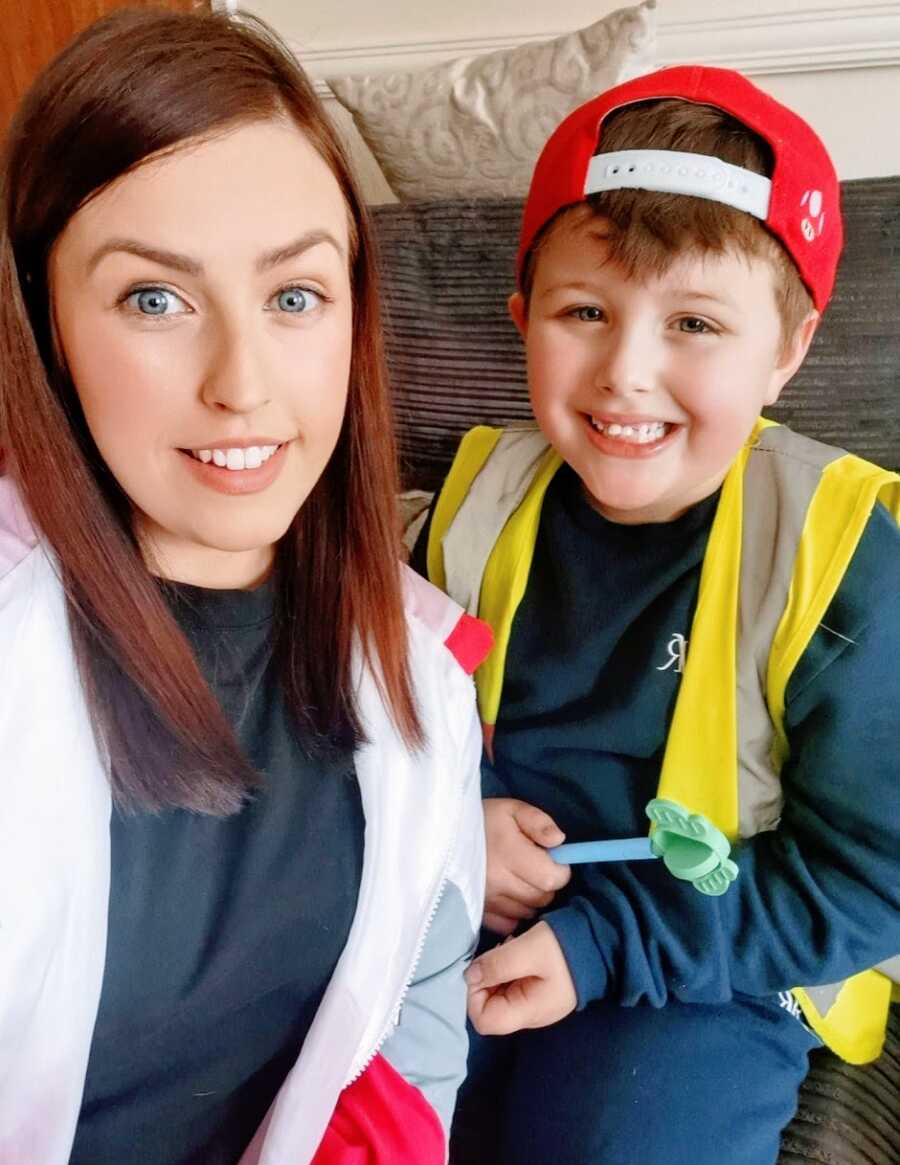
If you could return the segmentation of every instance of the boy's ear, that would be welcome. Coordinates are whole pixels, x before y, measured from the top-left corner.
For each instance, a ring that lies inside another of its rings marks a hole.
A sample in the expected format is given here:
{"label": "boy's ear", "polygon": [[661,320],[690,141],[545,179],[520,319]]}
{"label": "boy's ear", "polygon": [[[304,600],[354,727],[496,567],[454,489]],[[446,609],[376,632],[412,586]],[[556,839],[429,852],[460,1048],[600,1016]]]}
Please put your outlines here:
{"label": "boy's ear", "polygon": [[524,296],[518,291],[512,294],[508,300],[508,308],[511,318],[523,340],[527,338],[528,323],[527,310],[527,305]]}
{"label": "boy's ear", "polygon": [[784,346],[779,360],[774,370],[770,391],[765,402],[767,406],[777,402],[783,389],[803,363],[821,319],[820,312],[812,311],[804,319]]}

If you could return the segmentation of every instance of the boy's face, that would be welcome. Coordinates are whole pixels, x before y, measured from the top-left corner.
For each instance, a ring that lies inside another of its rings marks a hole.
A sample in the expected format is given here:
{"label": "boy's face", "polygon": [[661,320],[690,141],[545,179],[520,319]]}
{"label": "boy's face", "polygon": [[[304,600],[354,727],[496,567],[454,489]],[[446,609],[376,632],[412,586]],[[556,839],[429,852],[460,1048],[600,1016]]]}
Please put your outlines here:
{"label": "boy's face", "polygon": [[517,292],[510,300],[510,312],[526,343],[530,392],[535,415],[546,436],[579,476],[598,510],[610,520],[629,524],[670,521],[718,487],[763,407],[773,403],[804,358],[818,318],[813,312],[790,341],[784,342],[775,299],[773,269],[764,261],[737,255],[720,256],[685,253],[664,274],[637,281],[608,260],[603,220],[595,220],[555,231],[539,254],[529,306]]}

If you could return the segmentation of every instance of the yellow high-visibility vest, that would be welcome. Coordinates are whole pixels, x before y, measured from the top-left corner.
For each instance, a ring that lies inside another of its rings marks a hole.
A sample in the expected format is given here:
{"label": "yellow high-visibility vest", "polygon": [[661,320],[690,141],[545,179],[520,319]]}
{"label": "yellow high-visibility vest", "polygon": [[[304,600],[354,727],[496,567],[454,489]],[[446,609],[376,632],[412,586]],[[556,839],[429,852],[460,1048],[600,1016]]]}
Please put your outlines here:
{"label": "yellow high-visibility vest", "polygon": [[[724,480],[705,555],[687,659],[667,741],[657,795],[705,816],[733,841],[777,826],[782,800],[780,773],[790,748],[783,724],[787,683],[839,587],[876,503],[881,502],[900,524],[900,476],[761,418]],[[527,585],[545,493],[562,460],[534,425],[502,430],[478,426],[464,437],[434,511],[428,546],[428,577],[469,610],[492,625],[495,649],[475,675],[488,746],[500,706],[505,662],[513,619]],[[855,1064],[869,1061],[881,1053],[893,981],[900,982],[900,955],[884,964],[832,985],[793,989],[808,1024],[839,1056]]]}

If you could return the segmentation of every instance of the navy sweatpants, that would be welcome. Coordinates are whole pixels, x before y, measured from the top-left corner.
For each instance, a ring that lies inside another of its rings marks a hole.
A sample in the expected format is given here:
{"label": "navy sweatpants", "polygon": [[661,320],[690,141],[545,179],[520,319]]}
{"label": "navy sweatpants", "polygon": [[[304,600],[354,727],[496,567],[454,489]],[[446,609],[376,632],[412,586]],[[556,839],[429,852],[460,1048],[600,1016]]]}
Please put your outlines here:
{"label": "navy sweatpants", "polygon": [[461,1092],[451,1142],[451,1165],[723,1165],[774,1165],[782,1131],[796,1110],[798,1089],[808,1069],[808,1052],[820,1043],[776,997],[770,1000],[740,999],[723,1006],[671,1003],[661,1009],[595,1004],[553,1026],[508,1037],[472,1037],[469,1076]]}

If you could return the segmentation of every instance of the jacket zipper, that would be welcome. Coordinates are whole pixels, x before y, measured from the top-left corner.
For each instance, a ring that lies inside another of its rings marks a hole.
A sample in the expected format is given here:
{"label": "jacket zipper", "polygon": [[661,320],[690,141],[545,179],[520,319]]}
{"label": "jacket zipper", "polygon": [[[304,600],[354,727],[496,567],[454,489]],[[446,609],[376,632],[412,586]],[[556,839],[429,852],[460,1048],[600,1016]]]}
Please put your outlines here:
{"label": "jacket zipper", "polygon": [[383,1044],[399,1023],[400,1014],[420,961],[430,929],[438,910],[449,879],[449,867],[454,851],[463,802],[461,790],[454,827],[451,833],[451,842],[442,867],[442,874],[417,943],[412,963],[396,1003],[390,1010],[388,1020],[376,1042],[364,1059],[360,1067],[349,1077],[344,1086],[348,1087],[363,1075],[378,1054]]}

